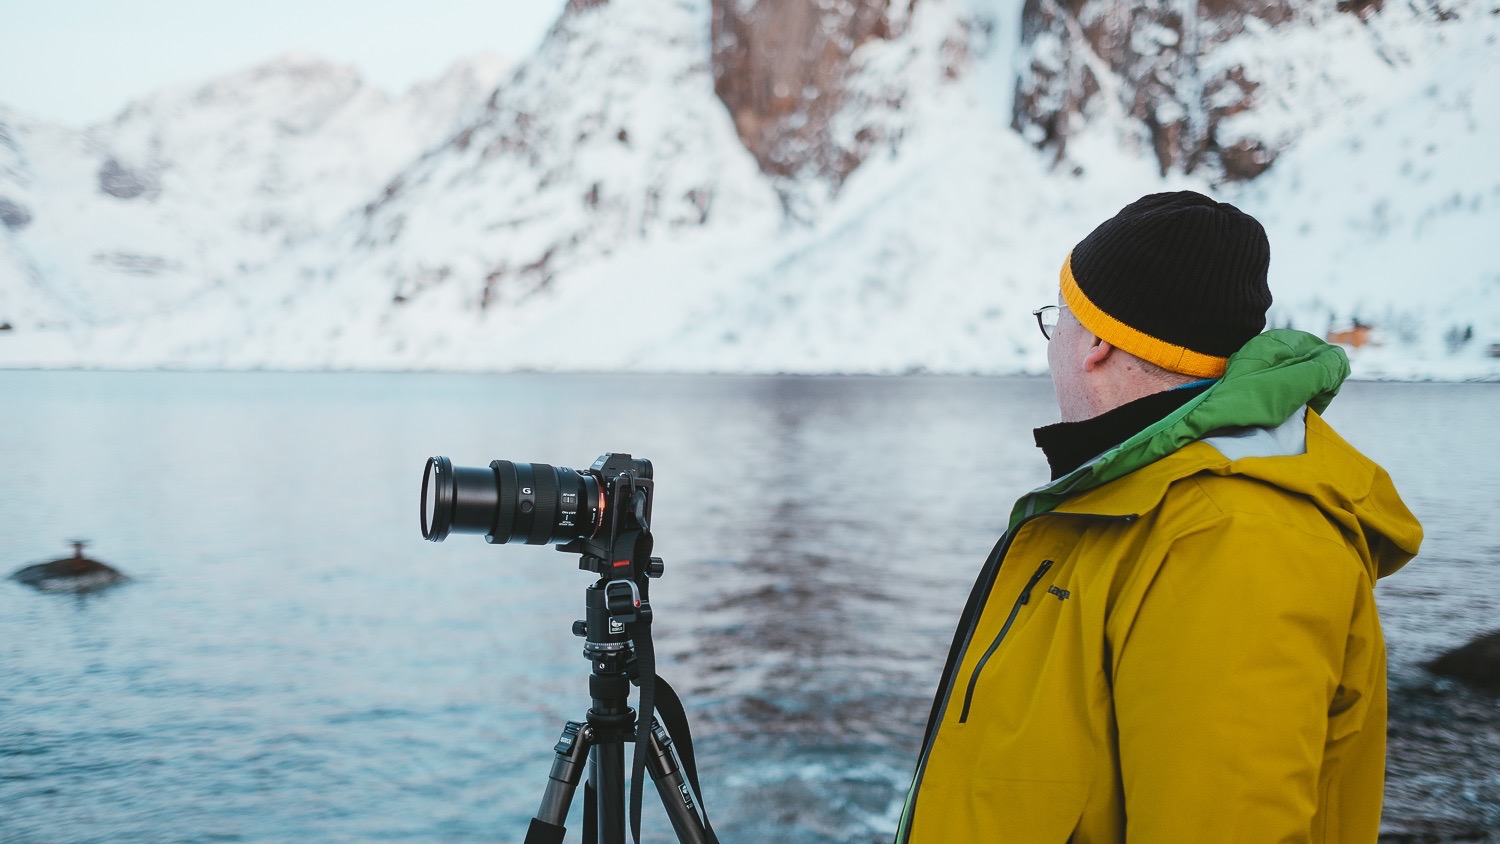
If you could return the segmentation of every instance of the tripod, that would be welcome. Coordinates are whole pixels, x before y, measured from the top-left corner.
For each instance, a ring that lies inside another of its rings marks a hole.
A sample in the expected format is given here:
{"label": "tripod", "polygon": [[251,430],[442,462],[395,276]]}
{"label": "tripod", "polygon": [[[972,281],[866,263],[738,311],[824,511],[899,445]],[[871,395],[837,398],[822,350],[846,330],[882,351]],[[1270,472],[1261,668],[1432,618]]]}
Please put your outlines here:
{"label": "tripod", "polygon": [[[646,519],[646,490],[626,488],[616,502],[632,506],[615,508],[617,518],[623,513],[632,525],[603,543],[580,539],[557,549],[581,554],[580,569],[596,572],[600,579],[586,589],[586,619],[574,622],[573,633],[585,639],[584,655],[591,661],[589,689],[592,704],[584,722],[568,721],[554,749],[555,755],[541,805],[528,831],[524,844],[562,844],[566,818],[587,761],[590,765],[584,807],[585,844],[624,844],[626,820],[624,743],[635,742],[629,811],[632,835],[638,843],[643,769],[649,771],[679,841],[689,844],[718,844],[706,813],[695,804],[694,795],[701,797],[687,721],[679,698],[665,681],[656,676],[650,634],[652,610],[645,594],[649,578],[662,574],[663,561],[649,555],[652,541]],[[632,679],[641,686],[640,715],[627,702]],[[682,739],[681,758],[667,728],[652,716],[656,709]]]}

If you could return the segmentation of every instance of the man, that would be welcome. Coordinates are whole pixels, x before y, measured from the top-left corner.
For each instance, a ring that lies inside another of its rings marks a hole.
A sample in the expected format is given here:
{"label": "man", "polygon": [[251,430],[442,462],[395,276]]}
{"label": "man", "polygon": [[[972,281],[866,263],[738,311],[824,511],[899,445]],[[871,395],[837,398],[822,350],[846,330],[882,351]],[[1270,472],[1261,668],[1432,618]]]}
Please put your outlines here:
{"label": "man", "polygon": [[1078,244],[1062,267],[1059,305],[1038,310],[1063,422],[1036,431],[1054,477],[1016,503],[1006,531],[979,575],[951,647],[898,835],[898,842],[1374,842],[1378,836],[1385,750],[1385,652],[1373,594],[1374,580],[1403,566],[1418,550],[1422,531],[1382,470],[1341,439],[1320,417],[1349,371],[1343,352],[1305,333],[1265,328],[1269,247],[1260,223],[1231,205],[1185,191],[1148,196],[1128,206]]}

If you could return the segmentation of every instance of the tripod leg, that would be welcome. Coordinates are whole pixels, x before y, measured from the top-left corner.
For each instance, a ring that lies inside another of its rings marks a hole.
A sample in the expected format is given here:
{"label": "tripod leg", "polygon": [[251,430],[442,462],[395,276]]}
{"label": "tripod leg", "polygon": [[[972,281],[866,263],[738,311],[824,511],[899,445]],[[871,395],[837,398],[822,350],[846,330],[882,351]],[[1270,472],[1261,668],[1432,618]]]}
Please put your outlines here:
{"label": "tripod leg", "polygon": [[647,768],[654,782],[679,841],[688,844],[707,844],[709,840],[703,821],[699,814],[691,791],[684,778],[680,763],[670,737],[662,726],[653,719],[650,734],[650,744],[646,761]]}
{"label": "tripod leg", "polygon": [[607,741],[594,746],[591,753],[592,764],[590,774],[596,797],[599,844],[624,844],[626,839],[625,784],[625,751],[623,743],[616,741]]}
{"label": "tripod leg", "polygon": [[561,844],[565,833],[565,823],[572,799],[581,780],[585,761],[593,744],[593,732],[587,725],[571,721],[566,724],[562,736],[554,749],[556,754],[539,810],[528,831],[524,844]]}

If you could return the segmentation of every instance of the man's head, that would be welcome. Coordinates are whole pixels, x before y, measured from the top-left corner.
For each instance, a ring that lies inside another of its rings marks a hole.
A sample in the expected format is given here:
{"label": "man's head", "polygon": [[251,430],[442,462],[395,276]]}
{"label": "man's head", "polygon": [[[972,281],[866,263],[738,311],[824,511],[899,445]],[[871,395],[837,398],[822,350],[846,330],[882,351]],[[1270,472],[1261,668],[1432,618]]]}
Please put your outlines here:
{"label": "man's head", "polygon": [[1234,207],[1192,192],[1151,194],[1127,206],[1081,241],[1063,264],[1060,280],[1061,315],[1048,347],[1049,364],[1064,422],[1086,419],[1140,397],[1198,379],[1222,376],[1227,357],[1264,328],[1271,297],[1266,280],[1270,245],[1258,221]]}

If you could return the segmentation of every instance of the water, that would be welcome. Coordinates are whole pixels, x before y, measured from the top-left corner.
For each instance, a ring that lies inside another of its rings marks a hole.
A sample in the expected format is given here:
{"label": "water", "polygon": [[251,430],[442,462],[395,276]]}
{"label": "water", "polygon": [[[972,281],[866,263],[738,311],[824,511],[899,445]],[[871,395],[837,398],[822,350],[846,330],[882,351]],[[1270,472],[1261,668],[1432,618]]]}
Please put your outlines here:
{"label": "water", "polygon": [[[471,466],[496,458],[581,466],[609,449],[651,457],[659,480],[654,526],[668,572],[654,587],[660,671],[686,696],[713,819],[725,841],[888,842],[955,618],[1014,497],[1046,475],[1028,430],[1055,418],[1046,380],[0,372],[0,573],[67,553],[66,539],[89,537],[92,555],[125,569],[136,581],[94,598],[46,595],[0,580],[0,840],[21,842],[158,841],[520,841],[540,798],[560,725],[585,713],[587,664],[569,630],[591,579],[559,552],[457,536],[440,545],[419,541],[416,510],[421,464],[434,452]],[[1378,589],[1392,660],[1392,722],[1386,824],[1389,840],[1500,840],[1500,715],[1495,702],[1428,676],[1418,663],[1500,624],[1500,486],[1495,423],[1500,395],[1494,386],[1350,384],[1329,413],[1344,435],[1388,468],[1429,533],[1422,557]],[[654,797],[647,795],[647,840],[673,840]]]}

